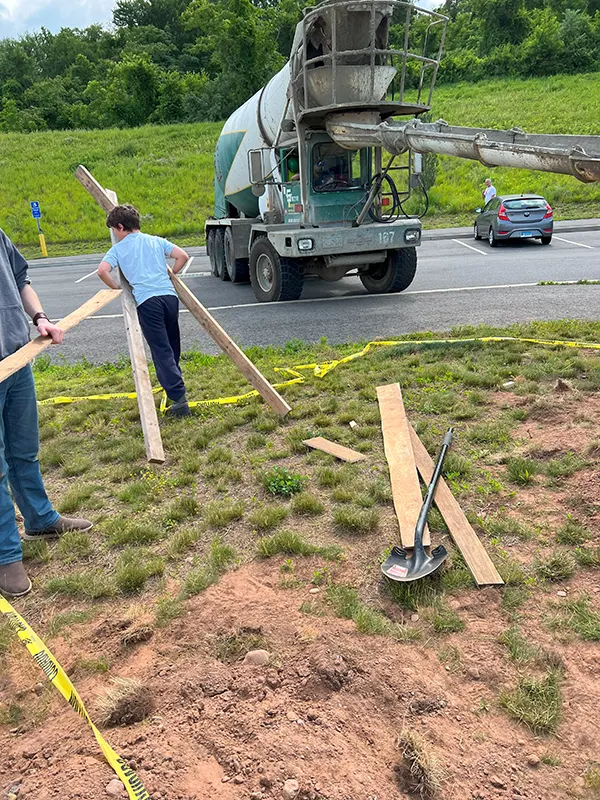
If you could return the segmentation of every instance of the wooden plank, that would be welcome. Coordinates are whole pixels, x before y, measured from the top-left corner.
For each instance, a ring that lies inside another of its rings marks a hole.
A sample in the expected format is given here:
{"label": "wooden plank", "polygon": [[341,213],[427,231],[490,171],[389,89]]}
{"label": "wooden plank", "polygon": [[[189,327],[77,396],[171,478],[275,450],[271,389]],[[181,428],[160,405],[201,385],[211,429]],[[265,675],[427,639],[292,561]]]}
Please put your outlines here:
{"label": "wooden plank", "polygon": [[[423,501],[411,441],[410,428],[405,412],[400,385],[396,383],[376,388],[380,411],[385,454],[389,466],[394,506],[400,529],[400,535],[403,547],[411,549],[414,545],[414,532]],[[426,525],[423,535],[423,545],[430,545],[429,531]]]}
{"label": "wooden plank", "polygon": [[[38,336],[17,351],[0,362],[0,382],[5,380],[17,371],[25,366],[48,347],[52,345],[51,337]],[[121,292],[107,289],[100,291],[81,306],[56,324],[64,331],[68,331],[80,322],[95,313],[120,296]]]}
{"label": "wooden plank", "polygon": [[364,455],[356,451],[321,437],[315,437],[302,442],[309,447],[319,450],[334,456],[339,459],[352,463],[366,459]]}
{"label": "wooden plank", "polygon": [[287,415],[292,409],[235,343],[190,290],[183,281],[168,268],[171,280],[181,301],[213,340],[232,361],[274,411],[283,416]]}
{"label": "wooden plank", "polygon": [[[503,581],[490,558],[445,481],[441,478],[438,484],[434,500],[448,527],[452,537],[478,585],[502,585]],[[429,483],[434,471],[434,462],[412,427],[410,427],[410,434],[417,467],[424,482]]]}
{"label": "wooden plank", "polygon": [[105,191],[86,168],[79,164],[75,172],[75,176],[82,186],[86,189],[101,208],[108,214],[117,203],[115,194],[114,201]]}
{"label": "wooden plank", "polygon": [[[147,460],[151,463],[163,463],[165,458],[155,401],[149,374],[148,365],[136,305],[130,285],[119,269],[119,280],[122,290],[122,307],[124,318],[126,334],[145,445]],[[116,193],[110,190],[104,190],[98,187],[112,207],[118,204]],[[111,241],[115,244],[115,237],[111,230]],[[87,173],[90,179],[96,183],[91,175]]]}

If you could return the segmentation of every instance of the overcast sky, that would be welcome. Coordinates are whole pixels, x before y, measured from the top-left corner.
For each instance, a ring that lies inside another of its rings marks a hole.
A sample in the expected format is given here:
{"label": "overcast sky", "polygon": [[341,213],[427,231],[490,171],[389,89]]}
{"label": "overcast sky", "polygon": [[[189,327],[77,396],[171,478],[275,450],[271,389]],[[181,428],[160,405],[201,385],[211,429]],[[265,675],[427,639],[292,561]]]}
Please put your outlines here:
{"label": "overcast sky", "polygon": [[57,32],[63,27],[72,27],[83,28],[95,23],[108,24],[111,20],[111,12],[115,0],[0,0],[0,38],[15,38],[27,32],[39,30],[42,26],[53,32]]}

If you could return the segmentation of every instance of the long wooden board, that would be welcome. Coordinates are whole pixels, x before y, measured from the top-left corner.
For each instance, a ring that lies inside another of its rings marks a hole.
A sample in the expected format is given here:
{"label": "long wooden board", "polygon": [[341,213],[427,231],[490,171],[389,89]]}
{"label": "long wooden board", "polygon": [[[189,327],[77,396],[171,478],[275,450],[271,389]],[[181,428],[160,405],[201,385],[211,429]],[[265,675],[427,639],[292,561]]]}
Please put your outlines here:
{"label": "long wooden board", "polygon": [[[403,547],[411,549],[414,545],[414,532],[423,501],[411,440],[409,424],[405,412],[400,385],[396,383],[376,388],[380,411],[385,454],[389,466],[394,506],[400,529],[400,535]],[[423,545],[430,546],[430,534],[426,525],[423,535]]]}
{"label": "long wooden board", "polygon": [[268,405],[277,413],[285,417],[292,409],[236,344],[180,278],[169,268],[169,275],[181,301],[200,324],[206,332],[232,361],[259,393]]}
{"label": "long wooden board", "polygon": [[[136,306],[131,287],[119,269],[119,281],[122,288],[122,306],[127,340],[146,451],[147,460],[151,463],[161,463],[165,462],[165,457],[154,396],[150,379],[143,339]],[[110,209],[118,204],[116,192],[107,189],[103,190],[99,187],[103,194],[111,205]],[[115,244],[115,237],[111,230],[111,242]],[[88,173],[90,180],[95,180]]]}
{"label": "long wooden board", "polygon": [[[497,570],[445,481],[441,478],[437,487],[434,501],[448,526],[451,535],[478,585],[502,585],[503,581]],[[411,425],[410,432],[412,445],[418,470],[424,482],[429,484],[434,470],[434,462]]]}
{"label": "long wooden board", "polygon": [[315,437],[303,441],[304,444],[311,448],[319,450],[334,456],[339,459],[352,463],[366,459],[364,455],[356,451],[321,437]]}
{"label": "long wooden board", "polygon": [[[17,371],[25,366],[52,344],[51,338],[38,336],[17,351],[0,362],[0,382],[5,380]],[[108,289],[100,291],[81,306],[56,324],[64,331],[68,331],[80,322],[95,313],[120,296],[121,292]]]}

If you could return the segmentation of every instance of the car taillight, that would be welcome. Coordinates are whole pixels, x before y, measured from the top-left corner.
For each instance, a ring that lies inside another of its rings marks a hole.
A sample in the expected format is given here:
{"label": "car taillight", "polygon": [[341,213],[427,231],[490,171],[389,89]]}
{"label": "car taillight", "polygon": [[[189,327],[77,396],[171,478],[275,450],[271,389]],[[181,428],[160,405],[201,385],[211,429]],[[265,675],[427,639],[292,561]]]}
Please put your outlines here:
{"label": "car taillight", "polygon": [[505,221],[509,221],[509,218],[505,207],[502,203],[498,210],[498,219]]}
{"label": "car taillight", "polygon": [[546,212],[544,216],[544,219],[551,217],[552,217],[553,213],[552,207],[546,202]]}

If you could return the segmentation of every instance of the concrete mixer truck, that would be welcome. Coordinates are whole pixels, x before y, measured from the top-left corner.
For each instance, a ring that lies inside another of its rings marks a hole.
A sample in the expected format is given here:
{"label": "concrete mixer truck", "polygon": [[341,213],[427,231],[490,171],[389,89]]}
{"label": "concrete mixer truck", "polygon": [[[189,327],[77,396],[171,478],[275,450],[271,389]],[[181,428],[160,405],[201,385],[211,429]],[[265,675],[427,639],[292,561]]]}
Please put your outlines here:
{"label": "concrete mixer truck", "polygon": [[582,181],[600,181],[600,136],[526,135],[520,128],[504,131],[449,126],[445,121],[424,122],[414,118],[429,111],[448,20],[444,15],[397,0],[327,0],[306,11],[296,30],[289,61],[271,81],[230,116],[223,128],[215,151],[215,214],[204,226],[212,274],[235,283],[250,282],[257,300],[264,302],[299,299],[307,275],[335,282],[348,275],[357,275],[369,293],[401,292],[411,284],[417,269],[417,248],[421,239],[421,220],[404,212],[412,191],[422,189],[421,153],[437,153],[478,160],[489,166],[510,166],[570,174]]}

